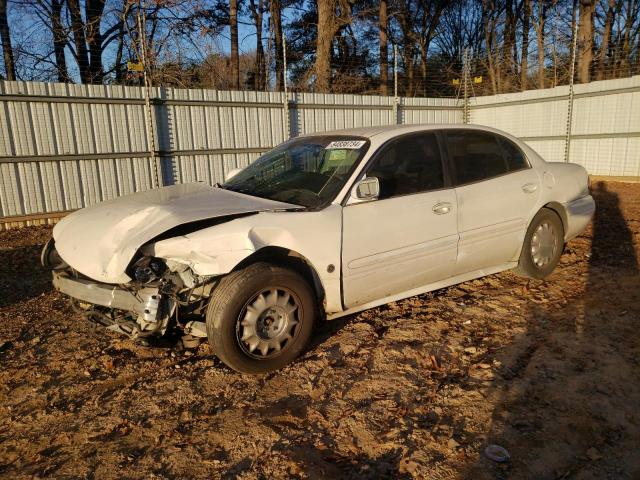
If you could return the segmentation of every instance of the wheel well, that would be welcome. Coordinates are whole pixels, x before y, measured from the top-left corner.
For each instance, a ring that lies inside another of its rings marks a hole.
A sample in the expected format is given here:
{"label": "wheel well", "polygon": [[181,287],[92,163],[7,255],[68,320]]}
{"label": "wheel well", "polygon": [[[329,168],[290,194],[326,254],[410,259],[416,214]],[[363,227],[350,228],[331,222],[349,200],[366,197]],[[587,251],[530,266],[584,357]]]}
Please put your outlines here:
{"label": "wheel well", "polygon": [[239,270],[257,262],[264,262],[291,269],[304,277],[314,290],[318,299],[318,304],[321,312],[325,297],[324,287],[316,271],[307,258],[292,250],[281,247],[273,246],[269,246],[258,250],[240,262],[233,270]]}
{"label": "wheel well", "polygon": [[543,206],[557,214],[561,221],[563,228],[563,234],[567,232],[568,224],[567,214],[565,209],[563,205],[557,202],[550,202]]}

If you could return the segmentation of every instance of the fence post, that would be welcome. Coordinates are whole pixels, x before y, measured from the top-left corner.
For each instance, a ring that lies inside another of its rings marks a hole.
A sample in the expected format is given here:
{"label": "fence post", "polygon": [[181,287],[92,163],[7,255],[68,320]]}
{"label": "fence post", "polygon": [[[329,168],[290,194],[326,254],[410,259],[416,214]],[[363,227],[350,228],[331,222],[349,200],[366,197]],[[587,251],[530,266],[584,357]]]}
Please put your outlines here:
{"label": "fence post", "polygon": [[147,55],[146,46],[146,16],[141,14],[142,4],[142,0],[138,0],[137,21],[140,45],[139,56],[143,69],[144,92],[146,115],[146,128],[147,140],[153,173],[152,180],[152,188],[157,187],[163,187],[162,174],[156,153],[153,116],[151,105],[151,80],[148,73]]}
{"label": "fence post", "polygon": [[568,107],[567,120],[565,144],[564,162],[568,164],[569,160],[571,139],[572,121],[572,117],[574,96],[574,84],[575,68],[577,44],[577,34],[578,22],[576,21],[574,26],[570,74],[569,88]]}
{"label": "fence post", "polygon": [[469,102],[470,102],[469,93],[470,68],[469,61],[469,48],[465,48],[463,55],[463,124],[468,124],[470,115]]}
{"label": "fence post", "polygon": [[402,124],[399,113],[400,101],[398,95],[398,82],[397,51],[397,45],[394,44],[394,101],[393,105],[394,121],[395,124]]}

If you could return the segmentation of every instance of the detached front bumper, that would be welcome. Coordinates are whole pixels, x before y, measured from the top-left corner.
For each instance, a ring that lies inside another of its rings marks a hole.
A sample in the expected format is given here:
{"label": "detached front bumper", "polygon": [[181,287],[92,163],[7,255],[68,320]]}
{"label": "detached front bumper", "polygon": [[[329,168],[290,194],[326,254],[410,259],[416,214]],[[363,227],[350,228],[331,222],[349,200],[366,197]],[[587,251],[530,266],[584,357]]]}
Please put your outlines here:
{"label": "detached front bumper", "polygon": [[134,292],[114,285],[100,283],[85,279],[73,277],[63,271],[53,271],[53,285],[55,289],[81,302],[130,312],[138,317],[138,323],[155,323],[161,319],[161,304],[162,298],[158,289],[149,287],[140,289]]}

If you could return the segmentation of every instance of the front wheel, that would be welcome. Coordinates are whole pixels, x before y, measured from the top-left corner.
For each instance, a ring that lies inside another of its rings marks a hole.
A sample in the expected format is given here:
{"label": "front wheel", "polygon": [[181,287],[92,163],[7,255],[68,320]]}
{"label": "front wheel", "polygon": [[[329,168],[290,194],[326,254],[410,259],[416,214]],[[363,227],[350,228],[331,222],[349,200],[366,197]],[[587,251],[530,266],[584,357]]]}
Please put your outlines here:
{"label": "front wheel", "polygon": [[265,373],[281,368],[299,356],[311,336],[316,314],[316,302],[313,290],[305,279],[296,272],[266,263],[256,263],[225,276],[211,294],[206,317],[208,339],[216,355],[229,367],[241,373]]}
{"label": "front wheel", "polygon": [[562,223],[557,214],[548,208],[542,208],[534,217],[526,233],[518,265],[514,271],[519,275],[535,279],[543,279],[552,273],[558,263],[564,247],[564,231]]}

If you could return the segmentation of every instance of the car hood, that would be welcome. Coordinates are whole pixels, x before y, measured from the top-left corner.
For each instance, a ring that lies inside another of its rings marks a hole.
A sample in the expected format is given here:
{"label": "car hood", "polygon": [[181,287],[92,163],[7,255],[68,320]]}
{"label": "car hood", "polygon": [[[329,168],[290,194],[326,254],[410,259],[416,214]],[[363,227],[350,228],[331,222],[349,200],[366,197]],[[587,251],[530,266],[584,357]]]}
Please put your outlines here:
{"label": "car hood", "polygon": [[109,200],[77,211],[63,218],[53,229],[56,248],[62,259],[79,272],[95,280],[107,283],[127,283],[132,279],[124,272],[135,253],[143,244],[175,227],[193,222],[260,212],[277,210],[300,209],[300,206],[251,196],[209,186],[203,183],[192,183],[171,186],[137,193]]}

